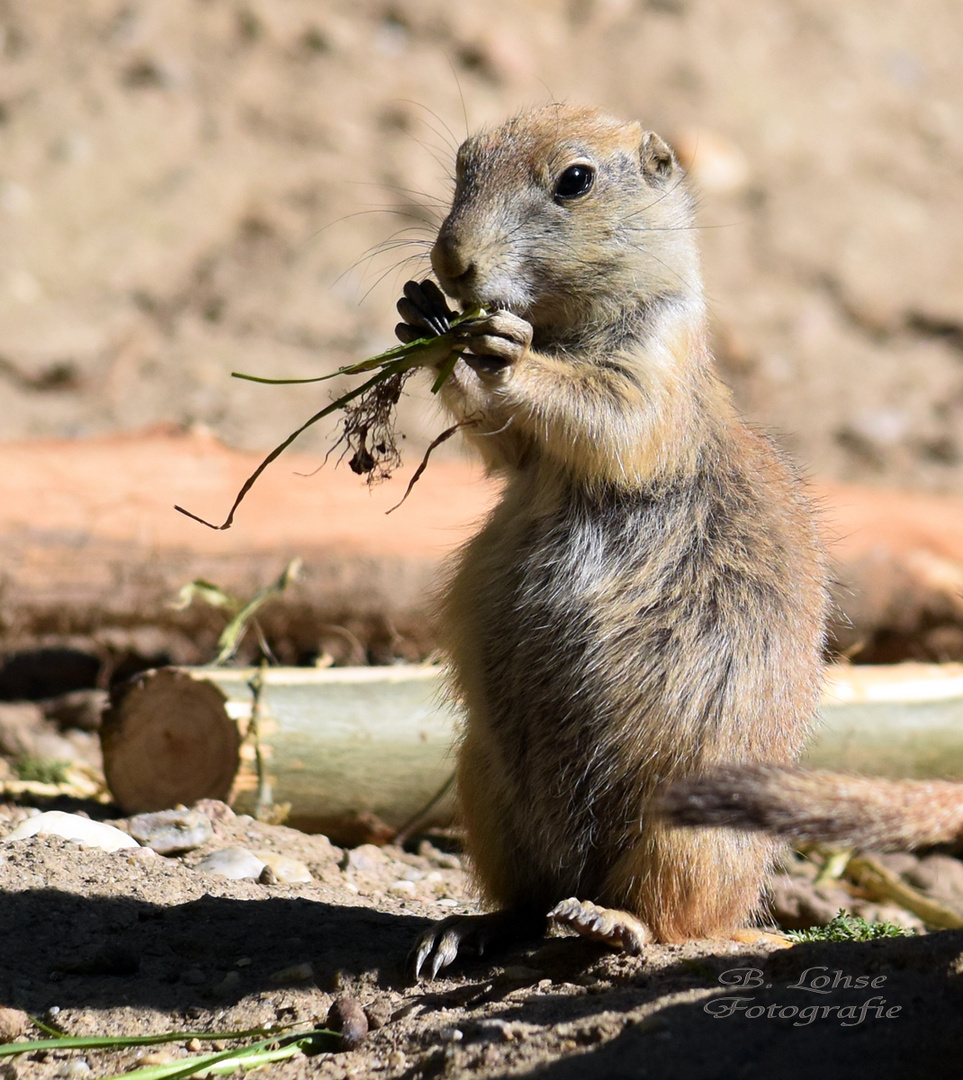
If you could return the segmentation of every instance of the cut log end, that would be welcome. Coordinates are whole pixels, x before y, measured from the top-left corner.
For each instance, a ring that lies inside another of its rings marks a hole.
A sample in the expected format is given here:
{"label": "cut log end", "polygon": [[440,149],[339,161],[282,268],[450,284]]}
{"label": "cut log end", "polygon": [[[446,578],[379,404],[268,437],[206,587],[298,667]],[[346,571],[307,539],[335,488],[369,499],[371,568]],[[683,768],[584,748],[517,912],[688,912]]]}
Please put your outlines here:
{"label": "cut log end", "polygon": [[127,814],[161,810],[207,798],[226,800],[239,766],[240,738],[236,723],[226,714],[224,693],[215,685],[171,668],[148,672],[116,691],[104,718],[101,734],[105,777],[115,800]]}

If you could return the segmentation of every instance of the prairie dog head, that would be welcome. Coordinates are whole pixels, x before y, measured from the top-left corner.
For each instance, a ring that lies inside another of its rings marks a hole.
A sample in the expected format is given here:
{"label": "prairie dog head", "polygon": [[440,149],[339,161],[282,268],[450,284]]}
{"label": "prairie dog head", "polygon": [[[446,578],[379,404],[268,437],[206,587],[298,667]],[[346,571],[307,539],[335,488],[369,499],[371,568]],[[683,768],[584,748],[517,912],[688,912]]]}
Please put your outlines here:
{"label": "prairie dog head", "polygon": [[692,220],[691,200],[682,183],[682,172],[665,141],[636,122],[623,123],[594,110],[554,104],[472,137],[458,149],[453,207],[441,227],[431,254],[432,267],[446,293],[461,303],[508,310],[528,320],[537,329],[563,333],[588,324],[611,324],[660,300],[690,300],[702,304],[698,258],[689,228]]}

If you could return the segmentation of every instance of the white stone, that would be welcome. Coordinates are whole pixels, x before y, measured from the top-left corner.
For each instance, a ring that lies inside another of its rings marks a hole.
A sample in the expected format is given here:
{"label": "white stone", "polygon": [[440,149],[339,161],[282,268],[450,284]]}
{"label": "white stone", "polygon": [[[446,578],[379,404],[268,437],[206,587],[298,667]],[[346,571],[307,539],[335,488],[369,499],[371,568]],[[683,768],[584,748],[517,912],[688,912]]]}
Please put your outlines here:
{"label": "white stone", "polygon": [[138,842],[126,833],[112,826],[80,816],[59,811],[49,811],[27,819],[20,824],[6,837],[4,842],[18,841],[36,835],[59,836],[65,839],[78,841],[84,846],[109,851],[114,851],[126,848],[139,847]]}
{"label": "white stone", "polygon": [[203,859],[195,866],[195,870],[203,873],[216,874],[234,879],[258,879],[266,864],[247,849],[240,847],[228,847],[214,852]]}
{"label": "white stone", "polygon": [[279,883],[286,884],[311,882],[313,878],[306,864],[299,860],[273,852],[257,851],[255,856],[272,869]]}

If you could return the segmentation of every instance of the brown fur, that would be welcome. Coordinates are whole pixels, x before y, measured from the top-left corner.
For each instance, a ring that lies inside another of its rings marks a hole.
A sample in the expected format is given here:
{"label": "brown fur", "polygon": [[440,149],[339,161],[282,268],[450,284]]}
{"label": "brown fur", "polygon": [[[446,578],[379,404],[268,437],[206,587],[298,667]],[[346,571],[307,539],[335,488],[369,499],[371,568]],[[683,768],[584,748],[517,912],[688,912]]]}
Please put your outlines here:
{"label": "brown fur", "polygon": [[[571,895],[634,913],[663,942],[728,933],[752,916],[774,848],[771,839],[723,830],[675,830],[648,811],[658,784],[726,762],[794,759],[814,714],[820,678],[826,596],[823,557],[809,505],[796,474],[770,442],[741,423],[711,365],[689,197],[671,152],[657,136],[589,110],[554,105],[466,141],[459,153],[455,200],[432,253],[433,268],[450,297],[496,310],[443,392],[454,416],[476,421],[470,437],[506,483],[502,500],[458,560],[443,608],[455,690],[468,710],[457,776],[468,847],[480,888],[496,908],[541,916]],[[552,198],[555,179],[574,161],[598,168],[593,191],[567,203]],[[531,327],[531,348],[514,332],[521,319]]]}
{"label": "brown fur", "polygon": [[849,775],[764,767],[714,769],[710,774],[673,785],[659,798],[659,810],[677,825],[707,825],[760,830],[797,842],[831,842],[876,850],[913,848],[941,843],[963,842],[963,784],[940,781],[899,781]]}

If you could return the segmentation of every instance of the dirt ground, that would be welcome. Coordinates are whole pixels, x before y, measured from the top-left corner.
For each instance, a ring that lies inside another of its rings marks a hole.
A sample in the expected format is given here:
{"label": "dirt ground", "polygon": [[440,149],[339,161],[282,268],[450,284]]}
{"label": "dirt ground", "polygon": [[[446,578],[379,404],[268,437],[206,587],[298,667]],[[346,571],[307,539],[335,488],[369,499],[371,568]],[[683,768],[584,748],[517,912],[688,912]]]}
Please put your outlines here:
{"label": "dirt ground", "polygon": [[[495,957],[469,960],[436,980],[413,985],[405,974],[405,952],[429,920],[475,909],[460,860],[423,841],[417,854],[369,845],[344,853],[325,839],[227,814],[206,846],[183,856],[162,857],[140,848],[107,853],[55,838],[21,840],[0,846],[1,1002],[76,1035],[245,1030],[271,1024],[326,1025],[334,999],[350,997],[365,1011],[372,1030],[350,1051],[331,1038],[316,1055],[273,1066],[269,1075],[288,1078],[477,1076],[751,1078],[831,1076],[958,1077],[963,997],[963,932],[830,945],[799,945],[787,950],[707,942],[648,948],[642,958],[624,957],[576,939],[546,939]],[[0,1066],[5,1080],[116,1075],[136,1066],[187,1059],[189,1039],[165,1046],[110,1052],[35,1053]],[[289,885],[231,880],[196,869],[201,857],[231,844],[299,859],[315,880]],[[0,1014],[7,1036],[29,1028],[23,1014]],[[190,1049],[224,1049],[232,1043],[222,1040]]]}
{"label": "dirt ground", "polygon": [[[959,66],[963,10],[955,0],[828,5],[819,0],[501,0],[459,5],[432,0],[90,0],[0,0],[0,472],[17,466],[10,439],[63,439],[58,455],[92,437],[173,423],[247,451],[266,451],[327,400],[325,390],[269,388],[230,380],[231,370],[278,376],[313,376],[390,346],[400,284],[426,270],[426,244],[444,213],[454,148],[467,130],[553,99],[587,102],[642,120],[674,142],[700,193],[699,227],[718,358],[745,412],[772,429],[821,480],[963,493],[963,97]],[[205,848],[175,857],[100,852],[52,837],[0,845],[0,1041],[33,1031],[24,1012],[76,1034],[242,1029],[261,1024],[324,1023],[334,999],[347,994],[367,1010],[372,1031],[356,1050],[330,1044],[318,1056],[272,1067],[272,1077],[668,1077],[959,1076],[962,932],[771,951],[704,942],[623,958],[577,941],[551,938],[502,956],[469,961],[437,981],[411,986],[403,969],[411,939],[432,919],[473,908],[473,891],[457,856],[437,848],[342,851],[325,840],[223,814]],[[0,1080],[105,1076],[186,1051],[184,1042],[166,1050],[0,1058]],[[195,869],[203,854],[232,844],[294,857],[310,870],[311,882],[234,881]],[[84,566],[86,540],[70,514],[71,484],[50,496],[61,508],[40,536]],[[442,426],[424,390],[403,403],[401,418],[413,459]],[[957,655],[960,615],[945,606],[914,621],[944,635],[926,657]],[[103,608],[154,570],[104,562]],[[958,596],[959,559],[931,551],[924,572]],[[103,443],[101,509],[115,512],[110,460],[128,456],[121,445]],[[367,563],[342,588],[356,597],[381,580]],[[119,553],[153,531],[139,519],[110,550]],[[19,579],[3,564],[3,631]],[[25,813],[22,805],[0,805],[0,840]],[[841,974],[829,995],[812,986],[813,968]],[[65,627],[52,614],[33,636],[64,641]],[[56,734],[97,757],[89,729]],[[322,429],[298,445],[315,456],[331,439]],[[734,986],[753,1000],[725,1014]],[[836,1007],[806,1023],[799,1010],[815,1005]],[[830,893],[812,917],[825,918],[841,896]],[[43,577],[42,557],[20,568]],[[117,810],[66,804],[102,817]]]}

